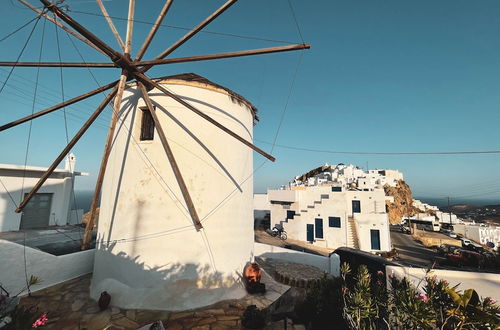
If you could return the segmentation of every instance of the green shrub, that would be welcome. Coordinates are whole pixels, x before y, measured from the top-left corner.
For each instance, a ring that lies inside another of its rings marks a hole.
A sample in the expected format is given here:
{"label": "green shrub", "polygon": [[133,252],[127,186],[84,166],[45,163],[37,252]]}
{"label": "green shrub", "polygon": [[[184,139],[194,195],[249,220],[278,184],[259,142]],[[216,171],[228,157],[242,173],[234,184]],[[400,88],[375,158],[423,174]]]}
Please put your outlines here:
{"label": "green shrub", "polygon": [[249,305],[245,310],[242,319],[242,325],[250,329],[258,329],[264,327],[266,323],[267,316],[267,312],[264,310],[260,310],[255,306],[257,305]]}
{"label": "green shrub", "polygon": [[438,280],[436,276],[430,276],[430,269],[419,284],[420,290],[410,281],[406,278],[400,279],[393,275],[389,275],[389,286],[386,288],[386,275],[382,272],[371,275],[366,266],[361,265],[354,274],[349,265],[345,263],[341,265],[341,278],[325,278],[316,284],[307,289],[306,297],[304,301],[296,306],[295,312],[299,321],[314,329],[438,329],[442,330],[461,329],[500,329],[500,308],[494,299],[488,297],[483,299],[479,297],[475,290],[469,289],[462,292],[455,287],[451,288],[446,280]]}

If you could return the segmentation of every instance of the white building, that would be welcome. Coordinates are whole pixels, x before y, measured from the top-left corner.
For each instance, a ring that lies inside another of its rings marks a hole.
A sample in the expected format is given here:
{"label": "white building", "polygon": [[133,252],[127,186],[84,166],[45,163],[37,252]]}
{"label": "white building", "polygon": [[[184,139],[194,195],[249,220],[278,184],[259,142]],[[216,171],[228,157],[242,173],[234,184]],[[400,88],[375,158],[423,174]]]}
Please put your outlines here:
{"label": "white building", "polygon": [[325,185],[295,187],[284,190],[268,190],[268,199],[271,204],[271,228],[280,223],[287,232],[289,238],[309,242],[317,246],[333,249],[344,246],[352,247],[371,252],[387,251],[391,250],[388,216],[386,212],[385,201],[391,198],[386,196],[383,189],[375,189],[364,191],[352,189],[347,189],[345,185],[331,184]]}
{"label": "white building", "polygon": [[500,243],[500,227],[496,226],[478,225],[480,224],[463,223],[465,224],[453,224],[454,232],[474,241],[483,245],[486,245],[490,242],[494,244],[494,249],[498,250]]}
{"label": "white building", "polygon": [[303,186],[312,186],[330,183],[335,183],[343,185],[347,185],[351,187],[355,187],[362,190],[381,189],[386,184],[390,186],[395,187],[398,180],[403,180],[403,174],[396,170],[392,170],[378,169],[365,171],[357,166],[344,164],[332,165],[325,164],[325,165],[301,176],[297,176],[294,181],[289,183],[286,187]]}
{"label": "white building", "polygon": [[[134,85],[125,90],[113,146],[111,150],[103,184],[96,247],[95,262],[90,295],[97,300],[103,290],[110,293],[113,305],[124,308],[172,310],[184,310],[211,304],[221,300],[241,298],[246,294],[239,277],[248,261],[252,261],[254,244],[253,219],[253,150],[156,89],[148,91],[203,227],[200,231],[196,230],[165,152],[138,88]],[[248,141],[252,141],[256,110],[244,97],[192,73],[158,79],[160,84]]]}
{"label": "white building", "polygon": [[28,194],[48,168],[41,167],[5,164],[0,164],[0,178],[2,185],[0,189],[0,232],[43,227],[78,223],[81,212],[70,211],[73,201],[74,177],[89,174],[75,171],[76,157],[71,153],[66,159],[64,169],[56,169],[29,202],[21,213],[14,213],[17,207],[27,193]]}

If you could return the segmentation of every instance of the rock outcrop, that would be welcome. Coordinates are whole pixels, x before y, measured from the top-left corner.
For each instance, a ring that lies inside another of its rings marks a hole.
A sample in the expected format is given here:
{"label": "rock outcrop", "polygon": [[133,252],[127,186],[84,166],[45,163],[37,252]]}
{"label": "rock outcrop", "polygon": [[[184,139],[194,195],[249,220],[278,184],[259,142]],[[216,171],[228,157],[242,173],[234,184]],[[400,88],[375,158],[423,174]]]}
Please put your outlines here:
{"label": "rock outcrop", "polygon": [[[88,212],[84,214],[83,213],[82,219],[82,223],[86,225],[90,218],[90,213],[92,212]],[[97,214],[95,220],[94,226],[98,226],[97,225],[99,218],[99,214],[100,208],[96,208],[96,212]]]}
{"label": "rock outcrop", "polygon": [[384,185],[384,189],[386,196],[391,196],[394,198],[394,202],[386,201],[387,210],[388,215],[390,224],[400,224],[402,217],[406,217],[415,215],[421,211],[413,206],[413,199],[411,190],[408,184],[401,180],[400,179],[397,183],[396,187],[392,187],[388,185]]}

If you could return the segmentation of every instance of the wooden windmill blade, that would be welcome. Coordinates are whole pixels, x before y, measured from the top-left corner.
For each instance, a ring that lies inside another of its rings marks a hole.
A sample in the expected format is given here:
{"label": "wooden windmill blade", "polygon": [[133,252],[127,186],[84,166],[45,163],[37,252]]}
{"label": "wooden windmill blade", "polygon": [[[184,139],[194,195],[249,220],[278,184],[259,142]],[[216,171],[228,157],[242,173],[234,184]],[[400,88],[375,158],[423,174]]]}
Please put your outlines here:
{"label": "wooden windmill blade", "polygon": [[83,94],[50,107],[33,114],[24,117],[11,122],[0,126],[0,132],[13,127],[53,112],[57,110],[61,109],[69,105],[73,104],[110,89],[116,86],[119,81],[115,81],[108,84]]}
{"label": "wooden windmill blade", "polygon": [[217,127],[223,131],[230,135],[257,152],[268,159],[274,162],[275,158],[261,149],[246,140],[209,116],[189,103],[185,101],[177,95],[169,91],[165,88],[159,84],[155,82],[143,74],[137,72],[133,74],[137,77],[136,78],[144,83],[149,84],[155,87],[165,94],[195,113]]}
{"label": "wooden windmill blade", "polygon": [[148,92],[146,88],[143,83],[139,82],[138,81],[138,85],[141,91],[144,100],[147,106],[148,110],[152,117],[163,147],[175,176],[189,212],[195,226],[198,231],[203,227],[201,223],[197,212],[192,201],[192,199],[186,185],[174,155],[171,149],[155,110],[153,105],[149,97]]}
{"label": "wooden windmill blade", "polygon": [[53,23],[75,37],[88,45],[104,55],[106,55],[104,52],[92,43],[78,34],[73,31],[74,30],[69,29],[61,23],[57,21],[48,15],[46,13],[35,7],[25,0],[18,0],[19,2],[40,15],[42,15],[44,18]]}
{"label": "wooden windmill blade", "polygon": [[140,61],[145,53],[162,22],[169,10],[171,5],[173,2],[173,0],[165,0],[165,4],[160,13],[157,19],[151,29],[143,44],[140,49],[134,61]]}
{"label": "wooden windmill blade", "polygon": [[[86,225],[83,239],[81,249],[84,250],[88,248],[90,242],[91,234],[97,214],[97,207],[99,198],[101,191],[107,164],[111,150],[112,142],[120,110],[124,90],[129,72],[124,69],[121,74],[117,92],[113,106],[113,112],[108,132],[102,159],[97,179],[92,201],[89,220]],[[122,48],[126,56],[129,57],[131,46],[135,0],[130,0],[129,7],[127,24],[126,41]],[[110,22],[110,26],[114,26],[111,20]],[[118,40],[121,40],[118,35]]]}
{"label": "wooden windmill blade", "polygon": [[110,28],[118,43],[122,50],[125,52],[125,45],[120,36],[117,30],[104,5],[101,0],[96,0],[97,3]]}
{"label": "wooden windmill blade", "polygon": [[16,213],[20,213],[30,200],[33,196],[41,187],[68,153],[102,112],[107,105],[116,94],[117,88],[115,87],[106,97],[73,138],[63,150],[52,164],[42,176],[32,190],[26,195],[21,203],[15,211]]}

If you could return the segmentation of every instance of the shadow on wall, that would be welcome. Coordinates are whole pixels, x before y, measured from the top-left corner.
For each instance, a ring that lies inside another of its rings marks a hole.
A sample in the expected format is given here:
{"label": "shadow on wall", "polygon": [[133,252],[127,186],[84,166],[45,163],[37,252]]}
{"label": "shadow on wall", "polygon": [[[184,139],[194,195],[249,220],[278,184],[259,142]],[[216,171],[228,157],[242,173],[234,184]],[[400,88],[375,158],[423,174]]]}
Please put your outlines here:
{"label": "shadow on wall", "polygon": [[[140,256],[132,258],[122,251],[116,252],[118,243],[114,242],[106,247],[101,242],[95,256],[95,265],[101,265],[95,267],[90,291],[93,299],[98,300],[101,292],[106,290],[112,297],[111,305],[123,308],[149,309],[177,311],[190,309],[208,305],[221,300],[232,299],[239,299],[245,295],[245,290],[239,274],[229,275],[214,270],[211,265],[191,263],[172,263],[151,267],[141,260]],[[165,253],[165,260],[169,259],[168,255],[176,251],[158,251],[159,254]]]}

